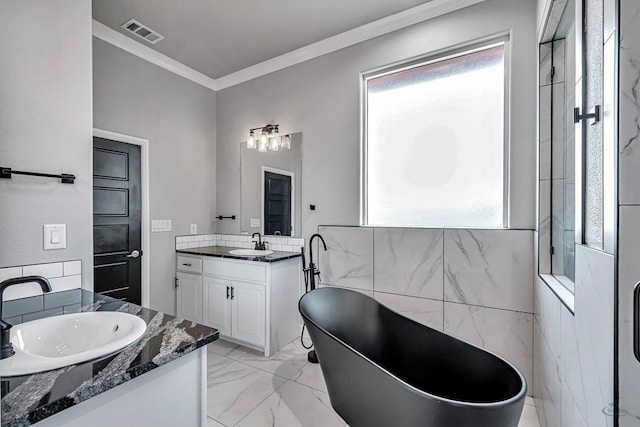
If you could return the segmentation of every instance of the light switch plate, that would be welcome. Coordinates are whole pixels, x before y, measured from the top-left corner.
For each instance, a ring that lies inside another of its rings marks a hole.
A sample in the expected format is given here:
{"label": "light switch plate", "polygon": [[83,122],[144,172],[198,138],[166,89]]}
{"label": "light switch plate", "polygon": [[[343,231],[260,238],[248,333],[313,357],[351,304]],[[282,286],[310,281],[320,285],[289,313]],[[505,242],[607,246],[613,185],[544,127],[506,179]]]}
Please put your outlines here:
{"label": "light switch plate", "polygon": [[43,227],[43,232],[44,250],[66,249],[66,224],[45,224]]}
{"label": "light switch plate", "polygon": [[197,224],[191,224],[190,227],[190,234],[197,234]]}
{"label": "light switch plate", "polygon": [[253,228],[257,228],[261,226],[260,224],[261,222],[260,218],[251,218],[250,221],[250,227]]}
{"label": "light switch plate", "polygon": [[168,232],[172,231],[172,221],[170,220],[152,220],[152,232]]}

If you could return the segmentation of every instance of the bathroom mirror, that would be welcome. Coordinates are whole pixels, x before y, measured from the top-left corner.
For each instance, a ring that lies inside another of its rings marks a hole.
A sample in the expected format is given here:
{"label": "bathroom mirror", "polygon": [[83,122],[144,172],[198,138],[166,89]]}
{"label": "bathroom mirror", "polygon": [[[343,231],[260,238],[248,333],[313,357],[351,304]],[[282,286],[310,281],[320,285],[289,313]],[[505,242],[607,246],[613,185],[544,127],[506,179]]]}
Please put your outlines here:
{"label": "bathroom mirror", "polygon": [[240,218],[241,232],[250,234],[257,232],[267,235],[301,236],[301,217],[302,133],[291,133],[291,148],[274,151],[260,152],[256,149],[247,149],[246,142],[241,143],[241,213]]}

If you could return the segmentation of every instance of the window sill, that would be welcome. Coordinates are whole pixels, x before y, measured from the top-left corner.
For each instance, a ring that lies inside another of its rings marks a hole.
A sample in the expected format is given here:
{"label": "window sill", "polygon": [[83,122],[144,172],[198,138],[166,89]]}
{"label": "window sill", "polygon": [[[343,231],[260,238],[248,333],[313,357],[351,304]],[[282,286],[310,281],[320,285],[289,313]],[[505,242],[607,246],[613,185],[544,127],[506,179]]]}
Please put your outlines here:
{"label": "window sill", "polygon": [[573,314],[575,314],[574,305],[575,299],[574,294],[565,287],[560,280],[554,276],[549,274],[539,274],[540,277],[551,290],[558,298],[565,307]]}

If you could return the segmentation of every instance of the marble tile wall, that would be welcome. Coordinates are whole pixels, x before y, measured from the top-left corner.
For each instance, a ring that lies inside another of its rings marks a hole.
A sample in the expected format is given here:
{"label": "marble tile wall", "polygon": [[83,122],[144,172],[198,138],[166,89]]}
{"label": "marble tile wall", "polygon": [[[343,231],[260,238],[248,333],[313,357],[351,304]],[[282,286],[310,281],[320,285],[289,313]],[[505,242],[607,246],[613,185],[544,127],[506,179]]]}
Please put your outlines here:
{"label": "marble tile wall", "polygon": [[535,314],[534,319],[534,393],[541,427],[574,426],[613,426],[613,417],[607,414],[613,401],[613,300],[614,256],[578,244],[576,251],[576,272],[575,315],[565,307],[547,285],[539,278],[534,285]]}
{"label": "marble tile wall", "polygon": [[[619,45],[619,106],[618,177],[619,181],[618,232],[618,290],[619,310],[618,314],[619,340],[618,354],[621,416],[619,420],[620,427],[640,427],[640,402],[638,398],[638,385],[640,381],[640,363],[633,355],[633,291],[640,278],[640,264],[637,259],[640,252],[640,187],[640,108],[640,3],[636,0],[620,0]],[[609,8],[605,8],[605,17],[611,15]],[[616,38],[616,32],[612,30],[612,39]],[[605,34],[608,27],[605,21]]]}
{"label": "marble tile wall", "polygon": [[[177,250],[201,247],[216,246],[222,246],[244,248],[250,249],[254,247],[254,240],[250,235],[228,234],[211,234],[207,235],[198,235],[176,236],[175,250]],[[276,251],[295,252],[299,252],[300,248],[304,246],[304,238],[295,238],[284,236],[263,236],[262,240],[267,243],[268,249]]]}
{"label": "marble tile wall", "polygon": [[484,347],[503,356],[518,366],[528,379],[532,392],[533,364],[533,232],[529,230],[483,230],[386,228],[331,226],[319,226],[319,232],[326,241],[328,250],[318,252],[322,286],[337,286],[352,289],[368,295],[400,313],[421,323]]}

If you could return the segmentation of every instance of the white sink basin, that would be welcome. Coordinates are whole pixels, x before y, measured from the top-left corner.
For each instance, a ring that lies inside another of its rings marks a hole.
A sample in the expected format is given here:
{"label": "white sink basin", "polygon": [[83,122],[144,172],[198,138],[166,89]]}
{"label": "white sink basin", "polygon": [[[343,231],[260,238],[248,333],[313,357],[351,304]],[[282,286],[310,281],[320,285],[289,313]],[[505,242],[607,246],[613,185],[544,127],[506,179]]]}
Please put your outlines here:
{"label": "white sink basin", "polygon": [[234,255],[249,256],[264,256],[272,254],[274,252],[271,250],[266,250],[244,249],[236,249],[234,250],[230,250],[229,253]]}
{"label": "white sink basin", "polygon": [[112,312],[89,312],[63,315],[39,319],[14,326],[11,330],[11,340],[16,354],[9,358],[0,360],[0,376],[14,376],[46,371],[95,359],[111,354],[129,345],[141,337],[146,330],[147,326],[144,320],[128,313]]}

